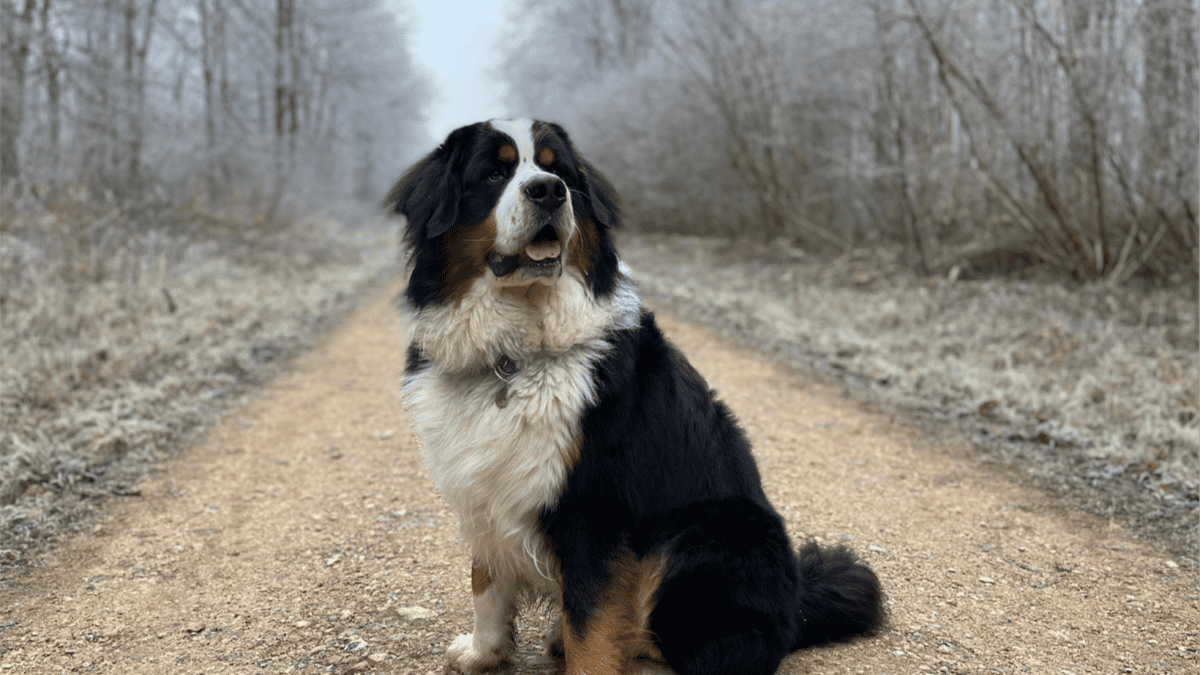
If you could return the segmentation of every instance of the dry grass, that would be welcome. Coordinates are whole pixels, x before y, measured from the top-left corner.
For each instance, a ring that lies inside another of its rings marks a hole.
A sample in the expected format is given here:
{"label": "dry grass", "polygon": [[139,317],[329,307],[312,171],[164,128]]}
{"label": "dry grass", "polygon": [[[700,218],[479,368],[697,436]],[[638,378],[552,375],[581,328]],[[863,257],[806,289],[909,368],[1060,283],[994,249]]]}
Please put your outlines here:
{"label": "dry grass", "polygon": [[282,358],[313,339],[323,320],[383,273],[395,269],[397,258],[395,227],[374,215],[343,213],[343,220],[324,219],[269,224],[246,208],[212,213],[199,204],[121,210],[112,205],[100,211],[88,206],[86,194],[66,191],[39,204],[6,208],[0,242],[0,557],[61,529],[92,493],[121,494],[154,462],[170,455],[189,434],[208,422],[250,384],[261,380]]}
{"label": "dry grass", "polygon": [[1175,291],[1117,290],[1097,285],[1068,288],[1052,281],[915,279],[875,256],[818,262],[781,246],[773,250],[696,237],[631,237],[621,248],[644,293],[727,332],[768,346],[795,363],[835,379],[861,384],[873,397],[902,408],[959,420],[973,435],[1051,485],[1094,487],[1093,508],[1114,510],[1135,491],[1144,517],[1180,519],[1194,540],[1200,473],[1198,308],[1195,299]]}

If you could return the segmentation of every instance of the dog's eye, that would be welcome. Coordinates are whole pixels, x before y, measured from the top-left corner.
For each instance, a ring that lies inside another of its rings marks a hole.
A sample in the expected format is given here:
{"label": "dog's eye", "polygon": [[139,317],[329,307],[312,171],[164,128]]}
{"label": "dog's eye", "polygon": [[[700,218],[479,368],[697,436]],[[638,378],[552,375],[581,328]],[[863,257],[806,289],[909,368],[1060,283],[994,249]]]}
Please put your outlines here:
{"label": "dog's eye", "polygon": [[504,177],[504,171],[496,170],[488,175],[488,180],[494,182],[501,181]]}

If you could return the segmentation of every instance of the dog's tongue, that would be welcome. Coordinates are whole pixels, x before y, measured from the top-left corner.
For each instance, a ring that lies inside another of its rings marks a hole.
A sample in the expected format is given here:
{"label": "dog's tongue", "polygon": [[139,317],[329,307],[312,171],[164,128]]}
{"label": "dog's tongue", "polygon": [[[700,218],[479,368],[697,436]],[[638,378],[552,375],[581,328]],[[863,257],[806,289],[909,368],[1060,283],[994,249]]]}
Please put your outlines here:
{"label": "dog's tongue", "polygon": [[561,251],[561,246],[556,240],[530,243],[525,249],[525,253],[532,261],[539,261],[558,256]]}

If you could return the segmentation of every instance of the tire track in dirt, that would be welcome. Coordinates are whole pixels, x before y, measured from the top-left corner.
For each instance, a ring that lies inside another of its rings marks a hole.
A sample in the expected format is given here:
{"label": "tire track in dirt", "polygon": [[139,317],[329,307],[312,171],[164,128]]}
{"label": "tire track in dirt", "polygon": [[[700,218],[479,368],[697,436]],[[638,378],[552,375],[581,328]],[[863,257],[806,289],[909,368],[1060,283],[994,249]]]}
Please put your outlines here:
{"label": "tire track in dirt", "polygon": [[[445,645],[470,626],[469,555],[457,541],[454,521],[431,486],[397,394],[403,363],[403,341],[391,300],[401,288],[395,283],[371,296],[340,328],[243,408],[229,413],[199,443],[141,486],[141,498],[115,502],[92,532],[61,541],[0,597],[0,673],[442,673]],[[741,419],[753,440],[768,493],[787,518],[793,537],[847,542],[880,573],[889,597],[890,627],[877,637],[798,653],[786,660],[781,673],[1193,673],[1197,670],[1197,580],[1194,567],[1102,520],[1063,510],[1041,492],[1022,486],[1005,471],[982,466],[962,448],[935,443],[912,428],[847,401],[836,388],[816,384],[758,354],[670,316],[659,321]],[[547,616],[537,610],[521,614],[521,654],[530,655]],[[548,674],[552,669],[521,665],[511,672]]]}

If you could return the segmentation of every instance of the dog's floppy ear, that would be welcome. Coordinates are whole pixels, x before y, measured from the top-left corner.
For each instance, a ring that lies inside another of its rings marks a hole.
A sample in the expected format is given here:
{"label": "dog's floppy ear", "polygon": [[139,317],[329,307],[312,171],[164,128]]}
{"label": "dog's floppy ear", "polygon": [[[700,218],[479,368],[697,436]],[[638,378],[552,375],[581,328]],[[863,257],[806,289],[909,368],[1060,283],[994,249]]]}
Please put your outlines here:
{"label": "dog's floppy ear", "polygon": [[594,223],[603,228],[610,229],[619,226],[621,218],[618,193],[609,180],[593,165],[582,157],[574,145],[566,131],[560,125],[553,123],[542,123],[565,143],[576,160],[579,175],[586,198],[585,206]]}
{"label": "dog's floppy ear", "polygon": [[599,226],[610,229],[618,227],[621,221],[619,197],[617,192],[609,180],[590,163],[576,153],[577,161],[580,175],[586,187],[588,199],[588,207],[594,220]]}
{"label": "dog's floppy ear", "polygon": [[413,243],[443,235],[455,225],[458,215],[461,187],[456,166],[471,127],[463,127],[456,130],[435,150],[407,171],[392,188],[384,202],[385,207],[407,218],[406,237]]}

